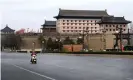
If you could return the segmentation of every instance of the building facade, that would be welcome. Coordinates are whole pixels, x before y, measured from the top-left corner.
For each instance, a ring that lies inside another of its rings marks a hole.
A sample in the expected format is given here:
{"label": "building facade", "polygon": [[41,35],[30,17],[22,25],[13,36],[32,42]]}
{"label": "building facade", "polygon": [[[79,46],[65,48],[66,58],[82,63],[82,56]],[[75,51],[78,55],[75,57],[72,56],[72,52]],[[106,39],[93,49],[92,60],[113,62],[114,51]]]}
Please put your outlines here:
{"label": "building facade", "polygon": [[99,22],[103,16],[109,16],[106,10],[67,10],[59,9],[59,13],[58,16],[53,17],[57,19],[56,25],[56,29],[58,33],[65,34],[76,34],[83,33],[84,30],[88,30],[88,33],[100,33],[100,29],[99,24],[96,23]]}
{"label": "building facade", "polygon": [[[103,33],[103,30],[106,30],[106,33],[116,33],[116,27],[122,27],[123,29],[123,33],[126,33],[128,28],[127,24],[131,22],[127,20],[126,21],[124,17],[115,17],[111,15],[110,16],[107,12],[107,10],[69,10],[59,9],[59,14],[53,18],[56,18],[57,19],[56,24],[56,31],[61,34],[76,34],[83,33],[83,31],[87,31],[87,33],[94,34],[99,33]],[[104,24],[99,24],[99,22],[106,23]]]}
{"label": "building facade", "polygon": [[125,33],[127,33],[128,28],[128,24],[132,22],[127,20],[123,17],[118,17],[110,16],[108,17],[102,17],[101,21],[97,22],[99,23],[100,31],[101,32],[105,31],[107,33],[112,33],[110,34],[115,33],[117,32],[115,31],[119,31],[119,28],[122,28],[122,32]]}
{"label": "building facade", "polygon": [[42,28],[41,27],[43,35],[53,35],[57,33],[56,30],[56,21],[46,21],[45,19],[45,22],[42,26],[41,24]]}
{"label": "building facade", "polygon": [[8,25],[6,25],[6,27],[2,29],[1,28],[1,32],[2,36],[4,34],[14,34],[15,32],[16,31],[8,27]]}

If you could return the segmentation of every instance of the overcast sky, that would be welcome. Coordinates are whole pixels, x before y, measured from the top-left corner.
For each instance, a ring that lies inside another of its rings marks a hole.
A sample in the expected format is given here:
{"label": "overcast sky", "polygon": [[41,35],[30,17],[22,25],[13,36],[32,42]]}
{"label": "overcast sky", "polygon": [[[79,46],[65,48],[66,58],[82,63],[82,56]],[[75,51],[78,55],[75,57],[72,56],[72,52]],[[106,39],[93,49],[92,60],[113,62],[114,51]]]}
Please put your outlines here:
{"label": "overcast sky", "polygon": [[128,20],[133,21],[133,1],[131,0],[0,0],[0,14],[1,28],[4,28],[7,23],[12,29],[18,30],[22,28],[28,29],[26,28],[28,28],[36,30],[40,28],[41,28],[41,26],[44,22],[45,18],[47,20],[57,20],[52,17],[58,15],[59,8],[66,9],[75,9],[92,10],[103,10],[107,9],[108,14],[116,16],[123,16]]}

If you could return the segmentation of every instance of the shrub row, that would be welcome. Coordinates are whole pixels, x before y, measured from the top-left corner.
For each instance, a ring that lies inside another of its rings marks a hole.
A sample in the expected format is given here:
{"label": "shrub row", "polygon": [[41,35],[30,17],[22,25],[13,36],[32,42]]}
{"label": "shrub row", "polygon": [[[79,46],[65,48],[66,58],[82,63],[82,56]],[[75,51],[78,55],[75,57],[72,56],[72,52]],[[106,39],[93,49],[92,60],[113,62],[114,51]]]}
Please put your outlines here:
{"label": "shrub row", "polygon": [[[52,53],[63,53],[72,54],[107,54],[120,55],[133,55],[133,52],[52,52]],[[50,51],[46,53],[51,53]]]}
{"label": "shrub row", "polygon": [[[107,52],[43,52],[46,53],[59,53],[63,54],[61,53],[72,54],[107,54],[120,55],[133,55],[133,52],[119,52],[113,51],[109,51]],[[17,51],[20,53],[27,53],[27,51]],[[37,53],[42,53],[39,51],[34,51]],[[31,50],[30,53],[32,52]]]}
{"label": "shrub row", "polygon": [[[18,51],[16,52],[23,53],[28,53],[28,51]],[[35,51],[35,53],[40,53],[40,51]],[[32,53],[32,51],[29,52]]]}

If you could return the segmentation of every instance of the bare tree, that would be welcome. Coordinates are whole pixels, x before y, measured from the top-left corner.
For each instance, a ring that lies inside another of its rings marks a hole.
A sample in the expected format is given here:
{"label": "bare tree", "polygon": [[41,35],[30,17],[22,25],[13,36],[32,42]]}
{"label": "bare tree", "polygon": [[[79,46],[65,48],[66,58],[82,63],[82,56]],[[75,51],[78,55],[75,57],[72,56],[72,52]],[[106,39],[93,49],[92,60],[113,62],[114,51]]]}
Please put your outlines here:
{"label": "bare tree", "polygon": [[[130,29],[130,33],[133,33],[133,23],[129,23],[131,24],[129,25],[131,30]],[[131,35],[131,40],[130,40],[132,47],[133,45],[133,35]]]}
{"label": "bare tree", "polygon": [[2,42],[2,47],[7,48],[11,48],[9,49],[14,50],[18,49],[16,50],[20,49],[22,43],[22,39],[20,35],[13,34],[9,34],[2,37],[4,38],[0,41]]}

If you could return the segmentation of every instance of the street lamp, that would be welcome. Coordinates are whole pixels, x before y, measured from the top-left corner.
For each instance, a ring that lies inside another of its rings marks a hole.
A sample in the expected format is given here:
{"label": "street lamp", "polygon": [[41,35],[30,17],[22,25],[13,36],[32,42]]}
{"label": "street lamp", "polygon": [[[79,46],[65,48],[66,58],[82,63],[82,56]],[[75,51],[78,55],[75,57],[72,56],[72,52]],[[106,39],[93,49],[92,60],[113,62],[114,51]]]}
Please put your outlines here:
{"label": "street lamp", "polygon": [[33,42],[32,45],[33,45],[33,49],[32,52],[36,51],[35,50],[35,42]]}
{"label": "street lamp", "polygon": [[79,36],[80,39],[83,39],[81,38],[83,37]]}
{"label": "street lamp", "polygon": [[44,41],[42,41],[42,54],[44,50]]}
{"label": "street lamp", "polygon": [[82,47],[83,45],[82,50],[84,50],[84,33],[81,38],[81,36],[79,36],[79,39],[82,39]]}
{"label": "street lamp", "polygon": [[120,36],[120,49],[122,53],[122,28],[116,28],[120,30],[119,32],[117,29],[116,33]]}
{"label": "street lamp", "polygon": [[101,32],[103,32],[103,38],[104,46],[104,50],[106,50],[106,30],[105,29]]}
{"label": "street lamp", "polygon": [[61,45],[60,47],[61,43],[60,45],[61,41],[61,39],[60,38],[55,40],[58,42],[59,49],[59,53],[60,51]]}

